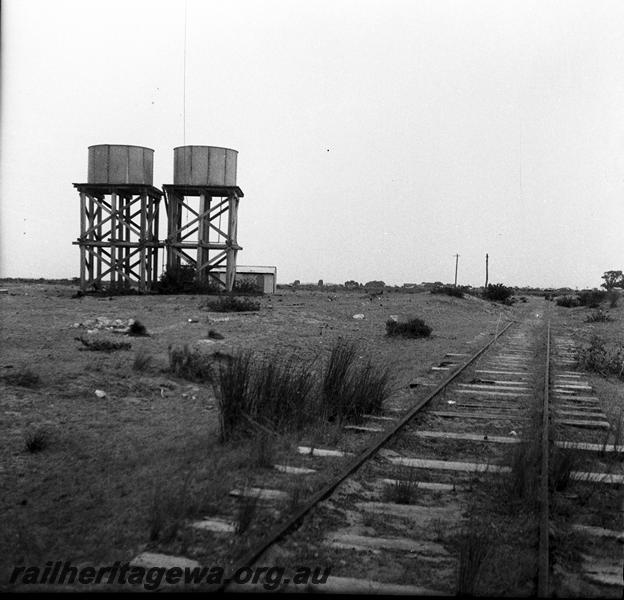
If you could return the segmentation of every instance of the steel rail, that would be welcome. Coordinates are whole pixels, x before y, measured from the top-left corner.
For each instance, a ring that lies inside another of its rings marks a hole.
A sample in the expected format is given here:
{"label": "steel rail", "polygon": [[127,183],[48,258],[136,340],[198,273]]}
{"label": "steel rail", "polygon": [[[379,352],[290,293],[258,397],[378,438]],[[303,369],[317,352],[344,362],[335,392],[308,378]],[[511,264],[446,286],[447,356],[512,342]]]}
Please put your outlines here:
{"label": "steel rail", "polygon": [[496,333],[494,338],[471,356],[469,360],[442,382],[426,397],[413,406],[391,429],[381,434],[376,441],[348,464],[342,472],[320,490],[301,508],[283,522],[275,526],[260,543],[245,556],[228,575],[218,587],[214,588],[215,592],[225,591],[231,582],[232,575],[242,568],[249,567],[267,550],[297,525],[316,505],[327,497],[345,480],[394,436],[424,407],[439,394],[499,339],[516,321],[510,321],[501,331]]}
{"label": "steel rail", "polygon": [[545,598],[549,596],[549,397],[550,375],[550,320],[547,325],[546,348],[546,355],[543,398],[542,417],[541,462],[540,495],[539,545],[538,550],[538,597]]}

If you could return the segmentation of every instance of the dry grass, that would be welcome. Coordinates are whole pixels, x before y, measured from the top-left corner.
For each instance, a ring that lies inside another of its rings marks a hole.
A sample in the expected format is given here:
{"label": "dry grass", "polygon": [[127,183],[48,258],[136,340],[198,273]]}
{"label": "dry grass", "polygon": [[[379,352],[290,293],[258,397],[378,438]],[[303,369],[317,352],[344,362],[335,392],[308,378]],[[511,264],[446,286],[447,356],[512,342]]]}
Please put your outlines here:
{"label": "dry grass", "polygon": [[[202,514],[222,515],[232,501],[226,495],[242,474],[254,474],[249,467],[250,445],[218,445],[218,410],[212,410],[211,386],[198,381],[199,392],[182,398],[189,385],[168,371],[168,347],[181,348],[194,342],[195,331],[187,325],[188,316],[196,311],[198,299],[192,296],[117,296],[112,303],[88,295],[75,303],[70,287],[10,284],[11,294],[4,298],[3,335],[7,343],[0,346],[0,364],[4,367],[0,390],[2,410],[14,412],[0,441],[8,483],[2,517],[6,536],[0,536],[0,569],[6,569],[23,558],[30,564],[44,564],[46,560],[80,556],[82,560],[110,564],[117,560],[130,560],[150,538],[148,516],[155,501],[155,482],[164,477],[175,488],[181,488],[191,463],[199,471],[189,483],[191,504]],[[295,352],[304,364],[318,356],[320,366],[327,360],[337,331],[346,338],[357,337],[363,352],[376,361],[386,359],[393,364],[398,386],[427,371],[430,353],[439,354],[470,340],[499,317],[485,303],[472,299],[459,303],[448,297],[425,294],[391,294],[363,309],[358,292],[340,294],[330,303],[325,293],[290,292],[270,297],[274,308],[259,315],[235,314],[220,316],[219,331],[226,337],[226,352],[245,347],[259,354],[273,351],[287,356]],[[112,319],[145,313],[152,335],[141,339],[141,348],[154,357],[154,366],[137,376],[131,354],[77,352],[72,324],[103,316]],[[426,349],[416,347],[407,340],[387,340],[378,326],[391,314],[410,314],[413,309],[437,330],[454,332],[453,342],[442,337],[429,340]],[[25,421],[63,422],[63,437],[51,450],[32,455],[23,452]],[[34,378],[6,378],[10,365],[36,365],[37,375],[45,382],[45,394],[32,385]],[[340,427],[320,422],[318,444],[340,443]],[[106,389],[108,402],[93,401],[94,389]],[[318,339],[319,321],[328,326],[322,340]],[[367,319],[355,322],[350,316],[365,311]],[[206,560],[222,562],[218,553]]]}

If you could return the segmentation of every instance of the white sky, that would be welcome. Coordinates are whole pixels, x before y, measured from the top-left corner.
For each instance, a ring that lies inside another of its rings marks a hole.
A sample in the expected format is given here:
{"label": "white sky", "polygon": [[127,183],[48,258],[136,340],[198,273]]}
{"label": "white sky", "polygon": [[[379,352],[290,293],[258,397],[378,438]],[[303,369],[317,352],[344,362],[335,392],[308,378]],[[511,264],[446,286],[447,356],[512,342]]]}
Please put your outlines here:
{"label": "white sky", "polygon": [[277,265],[279,282],[383,279],[388,283],[454,280],[454,253],[459,252],[459,283],[482,285],[485,253],[490,254],[490,281],[515,285],[597,287],[605,270],[624,268],[624,3],[619,0],[560,1],[288,0],[187,0],[186,132],[183,126],[184,0],[3,0],[2,5],[2,112],[0,275],[10,277],[71,277],[79,274],[79,251],[72,243],[79,234],[79,198],[71,183],[87,181],[87,146],[101,143],[142,145],[155,149],[154,185],[172,182],[173,147],[185,144],[225,146],[238,149],[238,183],[245,193],[239,212],[239,264]]}

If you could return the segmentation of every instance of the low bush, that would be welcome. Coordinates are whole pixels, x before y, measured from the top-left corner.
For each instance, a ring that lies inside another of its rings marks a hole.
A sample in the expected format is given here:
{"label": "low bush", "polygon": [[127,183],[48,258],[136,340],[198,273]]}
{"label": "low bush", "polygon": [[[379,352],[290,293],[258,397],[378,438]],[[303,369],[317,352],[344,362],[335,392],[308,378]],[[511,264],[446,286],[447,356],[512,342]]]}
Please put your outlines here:
{"label": "low bush", "polygon": [[238,298],[234,296],[221,296],[216,300],[207,302],[203,305],[200,308],[215,312],[252,312],[260,310],[260,302],[245,298]]}
{"label": "low bush", "polygon": [[417,318],[413,318],[405,322],[398,322],[391,319],[386,322],[386,329],[387,335],[391,337],[396,336],[401,336],[409,338],[418,338],[429,337],[432,330],[422,319]]}
{"label": "low bush", "polygon": [[134,320],[130,326],[128,330],[128,335],[136,337],[145,336],[149,335],[145,326],[138,320]]}
{"label": "low bush", "polygon": [[236,279],[233,286],[233,291],[237,293],[242,294],[263,295],[263,291],[258,284],[253,281],[246,279]]}
{"label": "low bush", "polygon": [[507,287],[500,283],[495,284],[488,284],[483,293],[484,298],[491,301],[500,302],[504,302],[510,298],[513,294],[513,288]]}
{"label": "low bush", "polygon": [[578,301],[581,306],[585,306],[591,308],[598,308],[602,302],[606,299],[607,295],[607,291],[595,290],[587,290],[577,293]]}
{"label": "low bush", "polygon": [[565,295],[567,296],[558,297],[556,300],[556,305],[558,306],[570,308],[579,306],[579,301],[577,297],[573,296]]}
{"label": "low bush", "polygon": [[462,298],[464,297],[464,293],[461,288],[456,287],[452,286],[436,286],[430,290],[430,294],[442,294],[447,295],[453,297]]}
{"label": "low bush", "polygon": [[199,294],[216,293],[224,289],[216,280],[212,279],[205,281],[198,281],[196,269],[193,265],[180,265],[180,266],[169,268],[162,274],[159,280],[155,285],[153,290],[161,294]]}

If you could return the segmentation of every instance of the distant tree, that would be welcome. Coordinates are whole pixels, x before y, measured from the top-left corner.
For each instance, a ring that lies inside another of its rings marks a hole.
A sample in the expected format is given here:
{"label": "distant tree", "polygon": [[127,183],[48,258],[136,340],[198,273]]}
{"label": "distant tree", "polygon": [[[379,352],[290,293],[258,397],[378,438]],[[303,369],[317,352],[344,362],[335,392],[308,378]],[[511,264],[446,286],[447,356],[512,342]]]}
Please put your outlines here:
{"label": "distant tree", "polygon": [[605,281],[600,285],[609,291],[615,288],[624,288],[624,275],[622,270],[609,270],[604,273],[601,278]]}
{"label": "distant tree", "polygon": [[382,281],[378,280],[374,280],[368,282],[364,284],[364,288],[368,289],[371,288],[384,288],[386,284]]}
{"label": "distant tree", "polygon": [[295,280],[292,284],[293,287],[297,287],[301,285],[301,284],[300,280]]}
{"label": "distant tree", "polygon": [[362,286],[361,285],[360,283],[354,280],[349,280],[344,283],[344,287],[349,290],[357,289]]}
{"label": "distant tree", "polygon": [[317,284],[317,285],[319,288],[323,288],[324,286],[324,284],[323,279],[319,279],[319,280]]}

